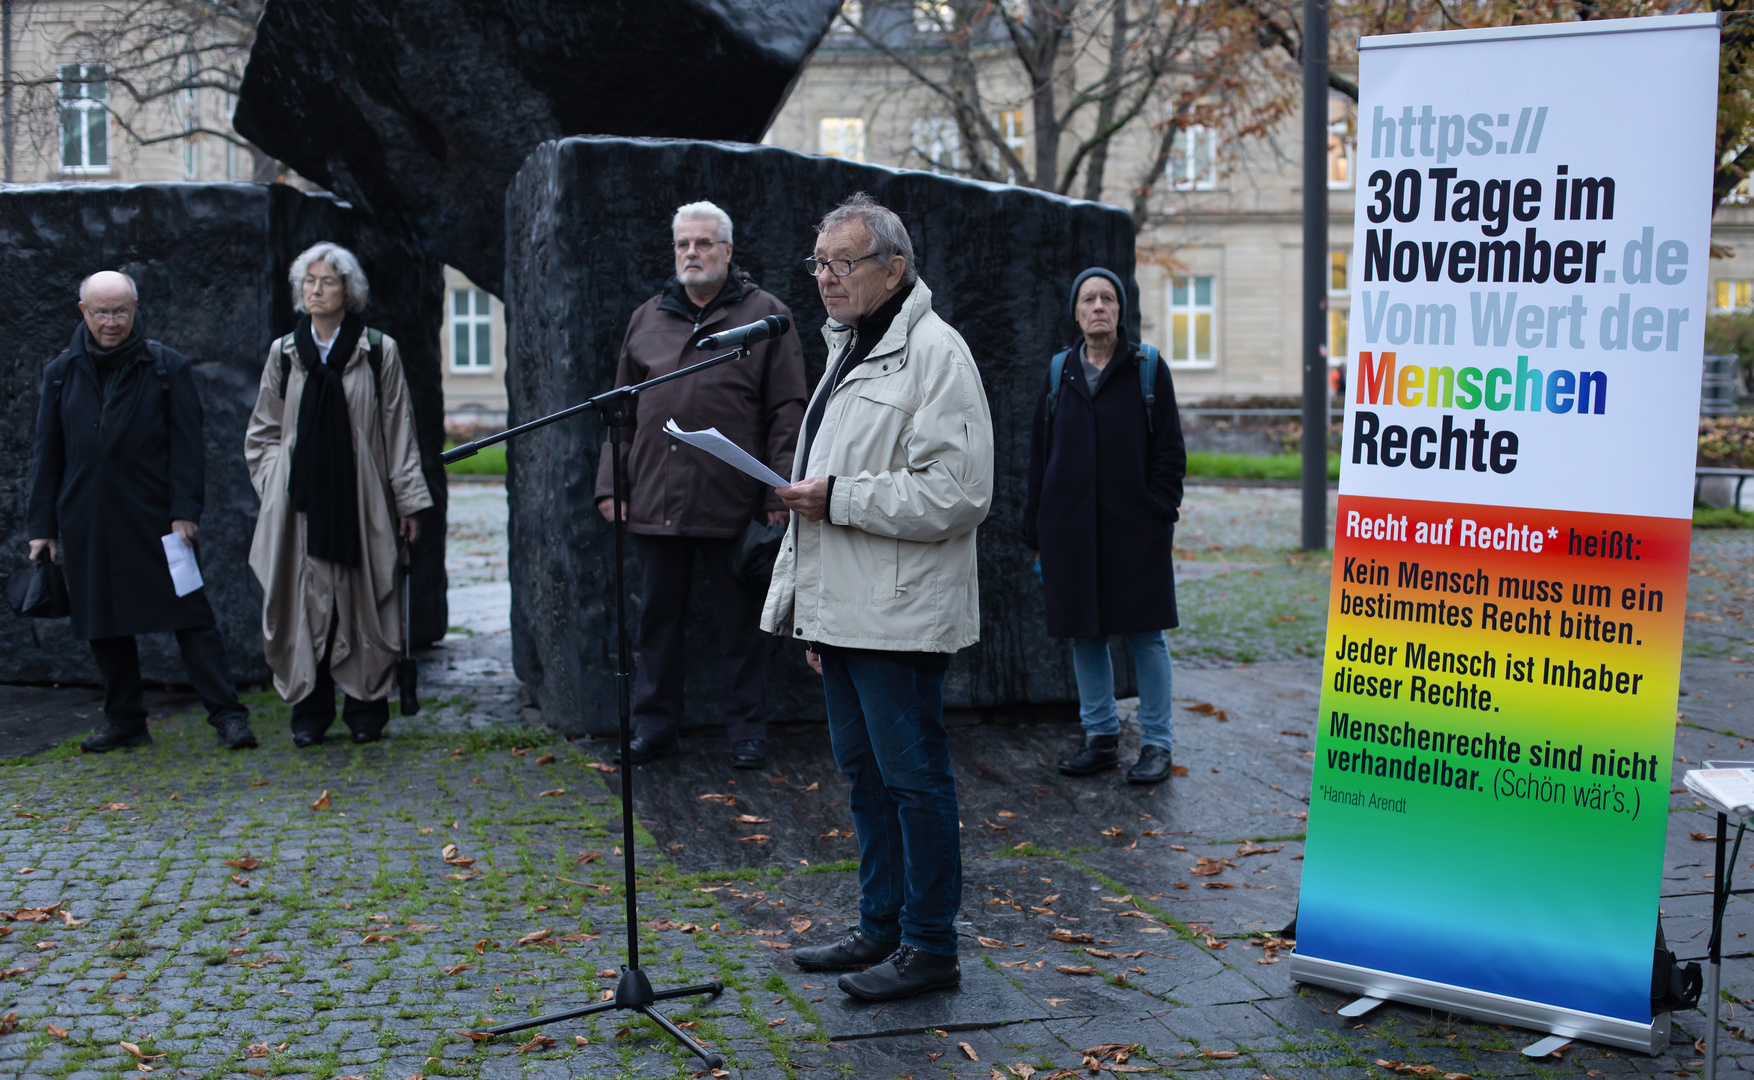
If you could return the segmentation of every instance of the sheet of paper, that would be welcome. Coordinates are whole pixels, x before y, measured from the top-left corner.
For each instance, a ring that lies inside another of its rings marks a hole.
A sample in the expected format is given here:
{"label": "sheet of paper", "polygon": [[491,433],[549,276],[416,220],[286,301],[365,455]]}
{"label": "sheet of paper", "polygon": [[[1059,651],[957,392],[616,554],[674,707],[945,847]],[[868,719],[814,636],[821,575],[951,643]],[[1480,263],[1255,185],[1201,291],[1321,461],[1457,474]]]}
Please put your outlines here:
{"label": "sheet of paper", "polygon": [[680,441],[703,450],[724,461],[744,473],[776,488],[789,486],[791,482],[773,471],[720,433],[715,427],[695,432],[683,432],[672,418],[665,426],[666,433]]}
{"label": "sheet of paper", "polygon": [[1754,807],[1754,770],[1742,768],[1689,770],[1683,776],[1683,785],[1729,813],[1746,817]]}
{"label": "sheet of paper", "polygon": [[194,549],[183,541],[179,535],[174,532],[164,535],[161,539],[167,558],[176,594],[179,598],[203,587],[204,582],[196,560]]}

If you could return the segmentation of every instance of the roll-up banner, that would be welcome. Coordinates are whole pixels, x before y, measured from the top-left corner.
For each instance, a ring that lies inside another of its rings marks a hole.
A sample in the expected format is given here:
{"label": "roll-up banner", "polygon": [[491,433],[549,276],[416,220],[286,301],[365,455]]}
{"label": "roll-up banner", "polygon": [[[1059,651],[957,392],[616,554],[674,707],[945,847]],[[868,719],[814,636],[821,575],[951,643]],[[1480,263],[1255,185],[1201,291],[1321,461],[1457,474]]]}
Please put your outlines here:
{"label": "roll-up banner", "polygon": [[1342,463],[1323,689],[1293,974],[1299,980],[1652,1052],[1668,1041],[1668,1016],[1652,1017],[1650,992],[1678,693],[1707,292],[1719,39],[1716,15],[1598,21],[1372,38],[1360,41],[1359,166]]}

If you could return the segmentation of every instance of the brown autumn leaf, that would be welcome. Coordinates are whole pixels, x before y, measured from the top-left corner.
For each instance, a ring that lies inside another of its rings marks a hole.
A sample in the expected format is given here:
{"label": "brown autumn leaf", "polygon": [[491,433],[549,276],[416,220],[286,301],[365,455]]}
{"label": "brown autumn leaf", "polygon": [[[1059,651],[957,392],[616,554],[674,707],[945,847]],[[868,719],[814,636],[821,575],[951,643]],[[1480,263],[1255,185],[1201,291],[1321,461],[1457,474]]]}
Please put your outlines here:
{"label": "brown autumn leaf", "polygon": [[1086,954],[1106,959],[1116,959],[1121,960],[1136,959],[1148,954],[1147,951],[1141,949],[1118,953],[1105,950],[1085,948]]}
{"label": "brown autumn leaf", "polygon": [[1144,919],[1150,921],[1154,921],[1156,917],[1148,912],[1134,909],[1115,913],[1117,917],[1124,917]]}
{"label": "brown autumn leaf", "polygon": [[590,851],[586,852],[579,852],[575,859],[575,866],[585,865],[603,858],[603,852],[599,851]]}
{"label": "brown autumn leaf", "polygon": [[959,1050],[971,1061],[980,1061],[978,1055],[969,1043],[960,1041],[957,1045]]}
{"label": "brown autumn leaf", "polygon": [[601,935],[589,934],[580,932],[561,936],[560,940],[565,942],[574,943],[600,940]]}
{"label": "brown autumn leaf", "polygon": [[1204,934],[1205,944],[1209,949],[1220,950],[1227,947],[1228,942],[1219,940],[1209,933]]}
{"label": "brown autumn leaf", "polygon": [[249,1044],[246,1049],[246,1058],[256,1058],[267,1057],[271,1052],[271,1048],[268,1043],[263,1043]]}
{"label": "brown autumn leaf", "polygon": [[1004,941],[977,935],[977,941],[982,947],[992,949],[1003,949],[1009,947]]}
{"label": "brown autumn leaf", "polygon": [[750,842],[765,843],[771,838],[766,834],[760,834],[758,833],[747,836],[738,838],[738,842]]}
{"label": "brown autumn leaf", "polygon": [[554,788],[544,790],[538,793],[538,797],[551,797],[560,796],[566,794],[566,789],[562,788]]}
{"label": "brown autumn leaf", "polygon": [[21,966],[0,970],[0,980],[28,973],[33,969],[28,967]]}
{"label": "brown autumn leaf", "polygon": [[419,933],[429,932],[441,929],[437,924],[411,923],[407,924],[407,928],[410,932]]}
{"label": "brown autumn leaf", "polygon": [[812,793],[818,791],[820,786],[819,782],[813,782],[802,791],[805,793]]}
{"label": "brown autumn leaf", "polygon": [[524,1053],[543,1050],[555,1046],[558,1042],[558,1038],[550,1037],[540,1033],[535,1033],[529,1041],[517,1047],[517,1052]]}
{"label": "brown autumn leaf", "polygon": [[489,1041],[496,1037],[493,1033],[468,1030],[460,1030],[456,1033],[477,1042],[484,1042]]}
{"label": "brown autumn leaf", "polygon": [[332,799],[329,791],[325,788],[320,795],[311,805],[310,810],[317,811],[328,809],[332,807]]}
{"label": "brown autumn leaf", "polygon": [[445,845],[441,852],[441,856],[445,864],[462,867],[472,867],[477,860],[470,857],[464,857],[456,844],[452,843]]}
{"label": "brown autumn leaf", "polygon": [[1067,943],[1078,944],[1093,944],[1095,939],[1093,934],[1073,931],[1057,927],[1047,935],[1051,939]]}
{"label": "brown autumn leaf", "polygon": [[619,767],[599,762],[585,762],[585,767],[592,769],[605,774],[615,774],[619,772]]}
{"label": "brown autumn leaf", "polygon": [[1017,1062],[1008,1067],[1008,1071],[1019,1080],[1031,1080],[1037,1071],[1034,1067],[1022,1062]]}
{"label": "brown autumn leaf", "polygon": [[1234,867],[1235,863],[1228,859],[1201,856],[1197,858],[1195,866],[1191,867],[1189,871],[1193,876],[1210,876],[1220,874],[1228,867]]}
{"label": "brown autumn leaf", "polygon": [[[1209,889],[1232,889],[1236,887],[1235,883],[1224,881],[1212,882],[1203,883],[1202,887]],[[1258,887],[1250,885],[1251,888]]]}
{"label": "brown autumn leaf", "polygon": [[497,947],[497,942],[484,938],[474,943],[474,947],[478,954],[484,955],[488,947]]}
{"label": "brown autumn leaf", "polygon": [[790,925],[793,932],[797,934],[802,934],[809,930],[813,923],[809,918],[801,917],[795,917],[790,920]]}
{"label": "brown autumn leaf", "polygon": [[71,928],[83,925],[84,921],[75,919],[69,910],[62,909],[59,914],[65,926]]}
{"label": "brown autumn leaf", "polygon": [[776,951],[782,951],[791,949],[791,945],[786,943],[773,941],[761,938],[757,938],[757,943],[765,946]]}
{"label": "brown autumn leaf", "polygon": [[1055,964],[1054,969],[1062,974],[1073,975],[1093,975],[1097,973],[1097,969],[1089,965],[1069,965]]}
{"label": "brown autumn leaf", "polygon": [[0,1017],[0,1037],[11,1033],[17,1029],[17,1014],[14,1010]]}
{"label": "brown autumn leaf", "polygon": [[241,888],[247,889],[250,884],[250,879],[233,873],[230,877],[231,882]]}
{"label": "brown autumn leaf", "polygon": [[697,801],[707,801],[714,802],[733,807],[736,803],[735,797],[729,794],[713,793],[704,794],[697,797]]}
{"label": "brown autumn leaf", "polygon": [[1239,846],[1235,854],[1239,857],[1276,853],[1284,849],[1285,844],[1280,844],[1274,848],[1259,844],[1244,843]]}
{"label": "brown autumn leaf", "polygon": [[397,940],[396,936],[391,934],[371,933],[362,938],[362,944],[391,943]]}
{"label": "brown autumn leaf", "polygon": [[121,1041],[117,1044],[124,1050],[140,1061],[145,1062],[159,1059],[168,1056],[164,1053],[149,1055],[144,1053],[137,1044],[125,1041]]}
{"label": "brown autumn leaf", "polygon": [[241,857],[224,861],[222,865],[248,871],[252,871],[261,866],[261,860],[253,855],[247,850]]}
{"label": "brown autumn leaf", "polygon": [[576,1046],[585,1046],[589,1045],[589,1039],[583,1036],[577,1035],[572,1037]]}
{"label": "brown autumn leaf", "polygon": [[454,965],[442,969],[447,976],[453,976],[472,966],[469,962],[461,962]]}
{"label": "brown autumn leaf", "polygon": [[538,758],[535,762],[539,765],[546,765],[555,763],[558,757],[552,753],[547,753]]}
{"label": "brown autumn leaf", "polygon": [[552,927],[528,933],[518,938],[516,944],[520,946],[535,944],[546,941],[552,933]]}
{"label": "brown autumn leaf", "polygon": [[130,811],[136,808],[121,802],[112,801],[106,803],[100,808],[100,812],[123,811]]}
{"label": "brown autumn leaf", "polygon": [[1202,1049],[1199,1056],[1217,1060],[1226,1060],[1233,1059],[1239,1056],[1238,1052],[1233,1051],[1221,1050]]}
{"label": "brown autumn leaf", "polygon": [[[1443,1073],[1443,1080],[1475,1080],[1471,1074],[1456,1072]],[[1596,1071],[1592,1071],[1591,1075],[1601,1075]]]}
{"label": "brown autumn leaf", "polygon": [[57,1026],[51,1022],[45,1022],[45,1031],[53,1037],[60,1040],[64,1040],[68,1038],[70,1034],[68,1030]]}
{"label": "brown autumn leaf", "polygon": [[1715,841],[1715,837],[1709,833],[1703,832],[1690,832],[1690,839],[1701,842],[1711,842]]}
{"label": "brown autumn leaf", "polygon": [[511,753],[516,757],[521,757],[526,756],[529,752],[529,747],[513,747]]}
{"label": "brown autumn leaf", "polygon": [[767,1022],[766,1026],[769,1028],[774,1028],[786,1023],[788,1018],[782,1017]]}
{"label": "brown autumn leaf", "polygon": [[748,824],[754,824],[769,823],[774,819],[761,817],[746,813],[735,816],[732,820],[739,823]]}
{"label": "brown autumn leaf", "polygon": [[990,829],[996,832],[1008,832],[1009,826],[997,824],[988,819],[983,819],[983,824]]}
{"label": "brown autumn leaf", "polygon": [[1111,826],[1100,831],[1100,835],[1108,837],[1118,837],[1123,835],[1123,831],[1117,826]]}
{"label": "brown autumn leaf", "polygon": [[65,901],[57,901],[52,904],[40,907],[22,907],[9,914],[0,912],[6,918],[12,921],[20,921],[43,922],[54,916],[64,905]]}

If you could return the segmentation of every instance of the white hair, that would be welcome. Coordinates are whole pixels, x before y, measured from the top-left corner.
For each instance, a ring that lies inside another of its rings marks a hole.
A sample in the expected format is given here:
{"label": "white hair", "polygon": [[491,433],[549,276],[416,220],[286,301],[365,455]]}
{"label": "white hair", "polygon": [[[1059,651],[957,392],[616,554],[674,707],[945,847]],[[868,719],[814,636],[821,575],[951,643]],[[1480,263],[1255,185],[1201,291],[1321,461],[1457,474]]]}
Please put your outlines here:
{"label": "white hair", "polygon": [[733,227],[731,218],[725,211],[712,202],[703,200],[681,206],[675,211],[672,224],[673,232],[682,219],[688,217],[702,217],[714,219],[718,222],[721,232],[720,241],[731,244],[733,236]]}
{"label": "white hair", "polygon": [[912,284],[918,277],[911,237],[898,215],[864,192],[856,192],[828,213],[817,226],[817,233],[824,233],[846,224],[859,223],[866,229],[873,245],[866,255],[879,254],[887,257],[900,256],[904,259],[903,283]]}
{"label": "white hair", "polygon": [[302,292],[302,283],[310,266],[316,262],[324,262],[342,278],[346,311],[357,313],[363,309],[369,301],[369,284],[358,260],[352,252],[334,243],[325,241],[317,243],[300,254],[292,263],[289,275],[294,309],[297,313],[307,314]]}
{"label": "white hair", "polygon": [[[139,295],[137,285],[134,279],[127,272],[116,270],[118,271],[107,271],[114,273],[123,278],[130,288],[133,300],[137,304],[139,300]],[[85,302],[88,283],[98,274],[106,271],[98,271],[81,281],[78,291],[78,296],[81,303]]]}

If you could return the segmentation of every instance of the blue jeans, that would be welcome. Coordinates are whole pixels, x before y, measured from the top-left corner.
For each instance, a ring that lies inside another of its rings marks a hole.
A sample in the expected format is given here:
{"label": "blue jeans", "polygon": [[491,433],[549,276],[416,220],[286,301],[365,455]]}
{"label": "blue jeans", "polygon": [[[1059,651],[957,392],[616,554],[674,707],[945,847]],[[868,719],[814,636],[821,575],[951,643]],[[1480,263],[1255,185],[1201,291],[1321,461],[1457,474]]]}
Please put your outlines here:
{"label": "blue jeans", "polygon": [[851,781],[850,803],[860,854],[860,929],[877,941],[898,941],[927,953],[954,956],[958,951],[954,922],[962,897],[958,800],[950,768],[947,733],[942,720],[943,672],[887,659],[880,651],[827,649],[821,652],[831,743],[836,762]]}
{"label": "blue jeans", "polygon": [[[1141,745],[1155,745],[1172,750],[1172,669],[1167,644],[1161,630],[1121,635],[1132,654],[1140,695],[1137,717],[1141,730]],[[1073,643],[1073,663],[1080,699],[1080,713],[1083,730],[1088,735],[1115,735],[1121,731],[1116,706],[1112,665],[1107,638],[1074,638]]]}

